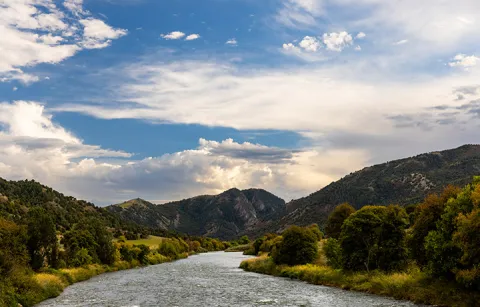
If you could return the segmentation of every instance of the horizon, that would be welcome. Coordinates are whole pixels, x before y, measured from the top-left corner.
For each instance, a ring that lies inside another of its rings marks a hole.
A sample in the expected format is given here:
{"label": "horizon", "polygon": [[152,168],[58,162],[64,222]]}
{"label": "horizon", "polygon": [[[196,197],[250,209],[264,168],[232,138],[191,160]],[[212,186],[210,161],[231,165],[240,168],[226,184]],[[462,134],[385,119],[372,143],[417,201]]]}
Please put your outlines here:
{"label": "horizon", "polygon": [[283,0],[258,3],[247,0],[186,0],[171,2],[144,0],[64,0],[26,1],[6,0],[0,8],[1,48],[0,72],[0,177],[10,180],[33,179],[63,193],[104,206],[135,198],[180,200],[199,195],[216,195],[235,186],[241,190],[258,186],[287,201],[306,196],[351,173],[376,164],[480,142],[477,132],[480,124],[480,43],[473,39],[480,31],[480,2],[471,0],[443,3],[430,0],[421,3],[411,0],[388,2],[377,0]]}

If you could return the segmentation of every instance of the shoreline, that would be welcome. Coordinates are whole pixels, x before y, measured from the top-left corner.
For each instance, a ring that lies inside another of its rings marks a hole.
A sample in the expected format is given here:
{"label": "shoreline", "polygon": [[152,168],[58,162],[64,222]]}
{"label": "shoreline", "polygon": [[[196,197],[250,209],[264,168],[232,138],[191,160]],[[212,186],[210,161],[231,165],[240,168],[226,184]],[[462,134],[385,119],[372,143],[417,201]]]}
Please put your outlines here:
{"label": "shoreline", "polygon": [[92,278],[103,274],[116,272],[120,271],[136,269],[149,266],[172,262],[184,259],[199,253],[183,254],[179,258],[173,259],[165,257],[166,258],[156,263],[151,263],[144,265],[134,262],[119,261],[111,266],[97,264],[93,264],[82,267],[58,269],[59,270],[50,269],[40,272],[34,274],[34,278],[43,292],[34,294],[35,298],[31,305],[21,306],[26,307],[35,306],[42,302],[59,296],[68,287],[74,284],[88,280]]}
{"label": "shoreline", "polygon": [[416,267],[407,272],[393,273],[369,272],[371,273],[345,273],[327,266],[310,264],[294,266],[276,265],[271,258],[264,256],[254,258],[245,260],[240,264],[240,268],[246,271],[279,277],[284,277],[304,281],[311,284],[339,288],[346,290],[362,292],[412,302],[418,304],[441,306],[464,307],[471,307],[480,306],[480,293],[471,292],[460,289],[453,284],[435,279],[429,278]]}

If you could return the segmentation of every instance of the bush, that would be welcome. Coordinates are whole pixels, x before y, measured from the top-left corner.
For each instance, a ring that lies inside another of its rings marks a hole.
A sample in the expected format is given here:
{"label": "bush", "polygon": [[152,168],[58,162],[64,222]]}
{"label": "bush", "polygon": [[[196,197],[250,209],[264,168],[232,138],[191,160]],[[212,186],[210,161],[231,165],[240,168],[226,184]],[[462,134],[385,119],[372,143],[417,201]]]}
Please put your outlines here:
{"label": "bush", "polygon": [[337,269],[341,268],[343,263],[342,258],[342,250],[340,244],[337,239],[332,238],[328,238],[324,243],[323,247],[323,251],[327,259],[327,264],[331,267]]}
{"label": "bush", "polygon": [[340,238],[340,243],[342,250],[343,269],[358,271],[364,270],[368,271],[378,269],[388,271],[399,269],[406,265],[407,255],[405,245],[405,229],[408,224],[408,217],[404,209],[398,206],[366,206],[348,217],[345,221],[342,230]]}
{"label": "bush", "polygon": [[344,222],[349,216],[355,212],[355,210],[349,203],[344,203],[337,206],[333,211],[328,218],[325,229],[326,233],[329,237],[337,239],[340,237],[342,226]]}
{"label": "bush", "polygon": [[292,226],[282,234],[283,238],[282,241],[272,254],[273,259],[276,264],[282,264],[293,265],[309,263],[316,259],[318,252],[317,236],[309,229],[296,226]]}

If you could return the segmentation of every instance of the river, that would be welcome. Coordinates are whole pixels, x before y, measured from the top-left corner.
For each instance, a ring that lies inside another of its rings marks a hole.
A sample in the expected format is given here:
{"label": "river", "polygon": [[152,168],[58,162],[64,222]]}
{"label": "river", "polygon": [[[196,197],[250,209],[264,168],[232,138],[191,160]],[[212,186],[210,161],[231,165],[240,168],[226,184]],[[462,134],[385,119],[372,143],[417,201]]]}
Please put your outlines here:
{"label": "river", "polygon": [[125,307],[166,306],[170,307],[203,306],[303,306],[342,307],[360,306],[365,307],[416,306],[411,303],[355,292],[345,291],[340,289],[307,284],[299,281],[246,272],[238,268],[240,262],[248,257],[238,253],[229,253],[219,252],[195,255],[184,260],[136,269],[104,274],[93,278],[87,281],[75,284],[69,287],[57,298],[48,300],[38,305],[43,307],[52,306],[100,306]]}

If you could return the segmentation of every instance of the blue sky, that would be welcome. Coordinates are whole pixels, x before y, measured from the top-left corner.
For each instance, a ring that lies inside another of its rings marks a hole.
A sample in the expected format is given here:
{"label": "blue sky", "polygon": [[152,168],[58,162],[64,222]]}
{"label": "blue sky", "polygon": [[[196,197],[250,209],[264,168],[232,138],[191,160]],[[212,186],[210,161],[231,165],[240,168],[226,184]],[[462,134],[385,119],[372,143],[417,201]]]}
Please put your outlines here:
{"label": "blue sky", "polygon": [[158,201],[173,200],[200,194],[217,193],[229,188],[265,188],[288,200],[306,195],[351,172],[372,164],[429,151],[444,149],[477,142],[480,87],[480,42],[474,38],[480,36],[480,3],[473,0],[439,1],[321,0],[203,0],[136,1],[116,0],[5,0],[0,9],[0,51],[0,145],[0,176],[10,179],[36,179],[66,193],[105,205],[135,197]]}

